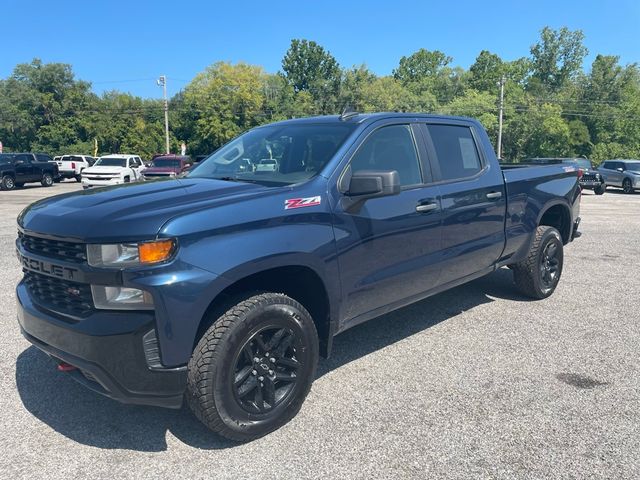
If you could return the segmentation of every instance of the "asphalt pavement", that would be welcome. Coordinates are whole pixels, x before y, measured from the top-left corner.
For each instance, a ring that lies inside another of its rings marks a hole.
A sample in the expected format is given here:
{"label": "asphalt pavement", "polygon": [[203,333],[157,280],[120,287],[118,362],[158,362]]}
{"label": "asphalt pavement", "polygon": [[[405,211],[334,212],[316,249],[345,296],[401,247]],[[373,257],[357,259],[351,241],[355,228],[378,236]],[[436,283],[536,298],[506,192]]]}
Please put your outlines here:
{"label": "asphalt pavement", "polygon": [[610,191],[600,197],[586,191],[582,200],[582,236],[565,249],[565,266],[559,287],[551,298],[533,302],[517,294],[508,268],[354,328],[336,338],[333,358],[321,361],[317,378],[299,415],[284,428],[244,446],[228,442],[205,430],[187,409],[177,411],[122,405],[86,390],[58,371],[47,357],[22,338],[15,317],[14,288],[22,274],[15,255],[16,217],[24,206],[46,196],[81,189],[76,182],[64,182],[48,188],[37,186],[0,194],[0,472],[0,478],[95,478],[214,478],[291,479],[306,478],[640,478],[640,196]]}

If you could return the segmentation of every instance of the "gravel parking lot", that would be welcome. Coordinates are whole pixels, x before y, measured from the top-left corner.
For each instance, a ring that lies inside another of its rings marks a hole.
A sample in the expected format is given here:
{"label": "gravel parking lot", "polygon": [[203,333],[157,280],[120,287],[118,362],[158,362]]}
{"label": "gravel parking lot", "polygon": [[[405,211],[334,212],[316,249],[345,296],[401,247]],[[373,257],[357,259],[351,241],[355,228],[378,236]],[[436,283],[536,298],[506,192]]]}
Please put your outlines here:
{"label": "gravel parking lot", "polygon": [[507,269],[352,329],[336,339],[333,358],[321,362],[317,379],[299,415],[285,427],[262,439],[240,446],[211,435],[186,409],[176,411],[121,405],[92,393],[55,370],[53,363],[21,337],[15,317],[14,287],[22,274],[14,253],[15,217],[26,204],[46,196],[81,189],[76,182],[65,182],[49,188],[35,187],[0,193],[0,325],[3,333],[0,337],[0,478],[275,478],[505,478],[640,478],[640,196],[609,192],[600,197],[586,191],[582,201],[582,236],[565,249],[565,268],[559,288],[549,300],[530,302],[516,292]]}

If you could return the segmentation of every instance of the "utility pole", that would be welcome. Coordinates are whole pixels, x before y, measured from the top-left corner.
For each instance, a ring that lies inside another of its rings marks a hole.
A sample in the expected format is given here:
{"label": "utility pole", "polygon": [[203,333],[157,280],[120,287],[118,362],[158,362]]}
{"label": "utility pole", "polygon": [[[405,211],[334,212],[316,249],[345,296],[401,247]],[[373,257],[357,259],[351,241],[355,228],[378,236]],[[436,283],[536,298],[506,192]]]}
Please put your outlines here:
{"label": "utility pole", "polygon": [[163,87],[164,108],[165,130],[166,153],[169,154],[170,152],[169,131],[168,112],[167,90],[166,85],[166,75],[161,75],[157,81],[157,85]]}
{"label": "utility pole", "polygon": [[497,145],[497,157],[500,162],[502,155],[502,136],[503,122],[504,100],[504,87],[506,80],[505,76],[503,75],[497,85],[500,87],[499,115],[499,125]]}

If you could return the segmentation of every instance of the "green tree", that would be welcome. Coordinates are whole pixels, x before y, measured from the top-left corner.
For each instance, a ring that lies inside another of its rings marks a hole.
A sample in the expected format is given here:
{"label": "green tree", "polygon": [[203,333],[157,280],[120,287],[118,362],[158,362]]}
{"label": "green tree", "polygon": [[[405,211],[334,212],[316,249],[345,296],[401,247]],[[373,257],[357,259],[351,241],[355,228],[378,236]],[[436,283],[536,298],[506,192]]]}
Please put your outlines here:
{"label": "green tree", "polygon": [[470,75],[468,81],[470,87],[479,91],[487,91],[496,92],[496,86],[506,69],[503,61],[499,56],[486,50],[482,50],[469,70]]}
{"label": "green tree", "polygon": [[334,113],[338,107],[336,103],[340,88],[341,72],[339,65],[335,58],[321,46],[313,41],[293,39],[290,46],[283,59],[282,66],[285,77],[296,93],[309,92],[314,100],[319,113]]}
{"label": "green tree", "polygon": [[574,78],[580,70],[584,59],[588,52],[587,48],[583,45],[584,35],[581,30],[571,31],[564,26],[558,31],[554,30],[549,27],[544,27],[541,32],[539,42],[531,46],[532,65],[532,73],[531,77],[533,89],[541,88],[551,91],[557,91]]}

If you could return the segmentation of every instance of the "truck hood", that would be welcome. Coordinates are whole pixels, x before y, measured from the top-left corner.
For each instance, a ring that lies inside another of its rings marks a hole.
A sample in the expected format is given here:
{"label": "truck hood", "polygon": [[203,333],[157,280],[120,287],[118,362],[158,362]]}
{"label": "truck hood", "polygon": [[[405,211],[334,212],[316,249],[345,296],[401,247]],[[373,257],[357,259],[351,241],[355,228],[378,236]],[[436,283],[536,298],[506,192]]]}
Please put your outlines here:
{"label": "truck hood", "polygon": [[30,205],[18,216],[18,225],[27,233],[35,233],[62,239],[92,243],[110,243],[154,239],[162,226],[171,218],[204,208],[220,206],[256,196],[268,195],[279,188],[268,188],[260,185],[199,178],[195,179],[183,179],[124,185],[80,191],[47,198]]}

